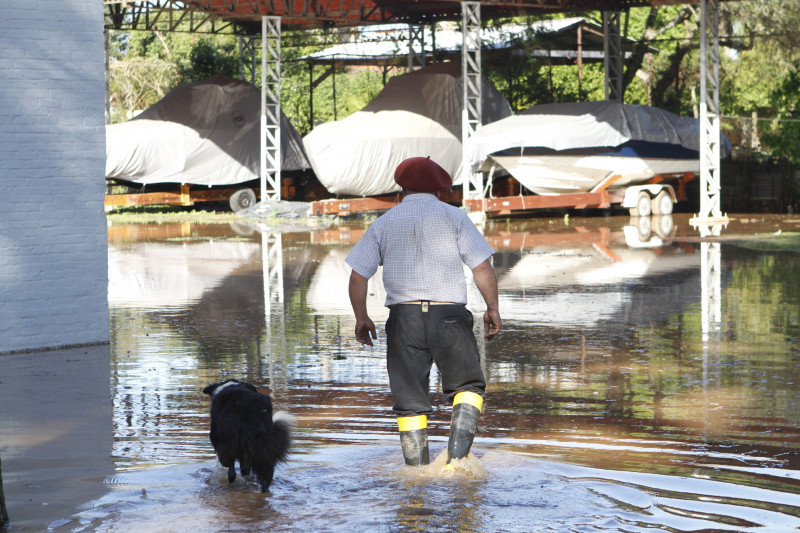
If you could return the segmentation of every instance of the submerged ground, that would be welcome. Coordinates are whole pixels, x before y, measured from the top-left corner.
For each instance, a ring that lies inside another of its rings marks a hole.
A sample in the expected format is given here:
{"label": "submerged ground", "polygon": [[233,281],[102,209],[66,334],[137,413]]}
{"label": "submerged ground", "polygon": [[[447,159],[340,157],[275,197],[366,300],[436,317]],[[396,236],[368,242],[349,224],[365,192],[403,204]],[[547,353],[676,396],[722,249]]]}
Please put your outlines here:
{"label": "submerged ground", "polygon": [[[480,344],[489,388],[473,457],[456,476],[443,476],[436,467],[412,471],[403,466],[384,365],[382,287],[374,283],[369,304],[380,333],[375,348],[362,347],[352,339],[353,322],[346,293],[345,254],[363,232],[365,224],[283,229],[250,223],[111,224],[109,231],[110,345],[0,356],[0,456],[12,531],[494,531],[790,531],[800,524],[800,454],[798,424],[800,337],[800,218],[754,215],[736,217],[716,236],[704,237],[681,215],[645,223],[628,217],[489,221],[483,231],[495,249],[505,330],[495,341]],[[225,376],[246,379],[272,394],[277,406],[297,416],[295,451],[267,495],[260,494],[252,480],[228,484],[208,442],[208,404],[201,387]],[[445,447],[450,410],[439,395],[434,374],[430,393],[438,412],[431,417],[432,456]],[[470,306],[476,315],[483,310],[473,287]]]}

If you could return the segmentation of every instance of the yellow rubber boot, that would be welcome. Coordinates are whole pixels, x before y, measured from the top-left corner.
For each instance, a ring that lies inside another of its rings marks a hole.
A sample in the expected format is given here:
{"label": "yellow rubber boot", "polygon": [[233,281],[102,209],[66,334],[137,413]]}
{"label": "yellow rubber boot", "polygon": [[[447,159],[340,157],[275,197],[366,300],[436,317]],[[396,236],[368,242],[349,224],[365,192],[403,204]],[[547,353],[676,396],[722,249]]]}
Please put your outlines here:
{"label": "yellow rubber boot", "polygon": [[461,391],[454,397],[448,446],[448,464],[454,459],[460,459],[468,455],[477,431],[477,425],[484,399],[478,394],[467,391]]}
{"label": "yellow rubber boot", "polygon": [[400,435],[402,450],[406,464],[412,466],[420,466],[429,464],[429,453],[427,433],[427,419],[426,415],[416,415],[418,416],[400,417],[397,418]]}

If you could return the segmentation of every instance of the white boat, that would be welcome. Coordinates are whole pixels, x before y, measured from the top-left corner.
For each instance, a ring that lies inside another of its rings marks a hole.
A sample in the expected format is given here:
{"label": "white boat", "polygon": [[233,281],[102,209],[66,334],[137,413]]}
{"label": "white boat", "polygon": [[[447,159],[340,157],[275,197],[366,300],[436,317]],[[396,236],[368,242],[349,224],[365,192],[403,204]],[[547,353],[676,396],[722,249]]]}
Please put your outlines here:
{"label": "white boat", "polygon": [[[260,122],[261,112],[260,91],[249,83],[219,74],[209,78],[177,87],[155,104],[127,122],[106,126],[106,179],[145,185],[171,183],[216,186],[233,185],[259,179],[260,149]],[[281,112],[281,168],[286,171],[309,169],[310,165],[304,151],[301,137],[286,116]]]}
{"label": "white boat", "polygon": [[[483,170],[502,169],[519,181],[525,188],[538,195],[558,195],[572,193],[592,192],[613,178],[607,189],[615,190],[646,183],[659,175],[664,184],[685,174],[699,172],[699,121],[691,117],[679,116],[651,106],[622,104],[617,102],[604,101],[537,105],[521,113],[484,126],[474,136],[473,165]],[[722,156],[730,153],[730,143],[722,136]]]}
{"label": "white boat", "polygon": [[[405,159],[414,156],[429,156],[452,175],[457,185],[462,161],[461,130],[461,109],[462,91],[460,63],[447,62],[437,64],[390,79],[384,88],[369,105],[343,119],[319,125],[302,139],[306,153],[317,178],[330,193],[359,196],[369,196],[393,193],[401,189],[392,179],[397,165]],[[504,97],[485,78],[482,83],[482,117],[486,123],[511,115],[511,109]]]}

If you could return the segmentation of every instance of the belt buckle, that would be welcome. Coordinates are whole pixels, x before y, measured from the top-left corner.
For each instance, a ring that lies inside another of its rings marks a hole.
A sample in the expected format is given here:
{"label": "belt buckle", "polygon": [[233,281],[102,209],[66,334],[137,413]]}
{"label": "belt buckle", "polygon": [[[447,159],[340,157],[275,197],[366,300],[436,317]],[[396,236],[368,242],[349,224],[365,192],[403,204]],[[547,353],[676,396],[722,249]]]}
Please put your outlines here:
{"label": "belt buckle", "polygon": [[423,313],[427,313],[429,309],[430,302],[425,300],[422,300],[421,303],[421,308]]}

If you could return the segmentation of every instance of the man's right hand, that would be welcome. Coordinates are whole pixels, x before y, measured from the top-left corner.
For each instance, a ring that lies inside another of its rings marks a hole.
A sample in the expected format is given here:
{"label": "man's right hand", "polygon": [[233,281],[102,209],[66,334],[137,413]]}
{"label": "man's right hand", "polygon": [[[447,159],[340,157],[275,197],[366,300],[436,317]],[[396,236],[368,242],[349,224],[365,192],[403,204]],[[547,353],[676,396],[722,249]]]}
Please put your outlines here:
{"label": "man's right hand", "polygon": [[366,345],[373,346],[372,339],[377,339],[376,329],[374,324],[367,314],[367,303],[368,279],[360,275],[353,270],[350,277],[348,290],[350,299],[356,319],[355,334],[357,341]]}
{"label": "man's right hand", "polygon": [[498,310],[487,310],[484,314],[483,320],[484,322],[485,340],[492,340],[499,332],[502,326],[500,316]]}
{"label": "man's right hand", "polygon": [[358,342],[366,345],[373,346],[372,340],[377,338],[375,326],[372,320],[368,318],[361,320],[357,320],[355,330],[355,335]]}

